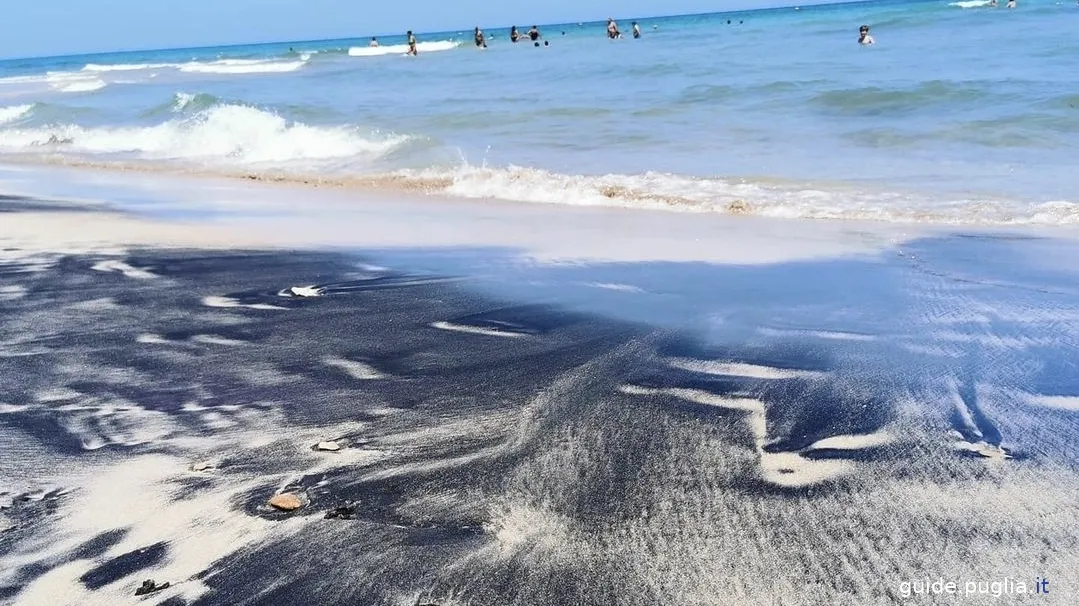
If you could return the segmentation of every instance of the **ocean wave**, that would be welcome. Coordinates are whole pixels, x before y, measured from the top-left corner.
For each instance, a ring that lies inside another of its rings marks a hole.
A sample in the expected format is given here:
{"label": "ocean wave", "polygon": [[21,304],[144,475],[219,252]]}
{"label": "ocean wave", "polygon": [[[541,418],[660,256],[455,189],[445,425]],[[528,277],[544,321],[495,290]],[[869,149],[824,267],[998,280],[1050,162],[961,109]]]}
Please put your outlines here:
{"label": "ocean wave", "polygon": [[[409,48],[407,44],[396,45],[373,47],[351,47],[348,51],[349,56],[358,57],[365,57],[380,56],[396,54],[404,54],[408,52]],[[417,44],[417,51],[421,53],[438,52],[452,50],[460,46],[461,42],[450,40],[443,41],[421,42]]]}
{"label": "ocean wave", "polygon": [[[403,137],[366,138],[352,127],[319,127],[291,121],[271,112],[247,106],[225,104],[212,107],[184,117],[179,117],[150,127],[110,127],[88,128],[76,125],[63,125],[24,129],[10,128],[0,129],[0,149],[8,152],[73,154],[77,157],[159,160],[198,160],[234,166],[277,164],[309,160],[350,159],[375,159],[407,140]],[[186,102],[196,102],[198,95]],[[177,97],[177,106],[184,100]]]}
{"label": "ocean wave", "polygon": [[85,72],[102,73],[114,72],[137,71],[175,67],[175,64],[161,63],[156,63],[152,64],[112,64],[108,65],[98,64],[88,64],[83,67],[81,71]]}
{"label": "ocean wave", "polygon": [[33,110],[34,106],[32,103],[23,105],[4,107],[0,107],[0,125],[2,125],[17,121],[23,118]]}
{"label": "ocean wave", "polygon": [[213,95],[204,93],[190,93],[180,92],[175,94],[170,106],[170,110],[174,112],[197,111],[202,111],[210,108],[219,103],[219,98]]}
{"label": "ocean wave", "polygon": [[814,95],[811,99],[813,103],[829,111],[845,115],[855,115],[872,116],[908,111],[918,111],[932,105],[947,104],[967,104],[986,99],[990,96],[989,91],[982,87],[966,83],[943,81],[929,81],[912,88],[899,89],[883,88],[875,86],[829,90]]}
{"label": "ocean wave", "polygon": [[191,62],[178,65],[179,71],[187,73],[234,74],[283,73],[299,70],[307,64],[307,60],[300,60],[284,61],[269,59],[225,59],[211,62]]}
{"label": "ocean wave", "polygon": [[990,5],[990,0],[963,0],[955,2],[949,3],[948,6],[963,8],[974,8],[988,6]]}

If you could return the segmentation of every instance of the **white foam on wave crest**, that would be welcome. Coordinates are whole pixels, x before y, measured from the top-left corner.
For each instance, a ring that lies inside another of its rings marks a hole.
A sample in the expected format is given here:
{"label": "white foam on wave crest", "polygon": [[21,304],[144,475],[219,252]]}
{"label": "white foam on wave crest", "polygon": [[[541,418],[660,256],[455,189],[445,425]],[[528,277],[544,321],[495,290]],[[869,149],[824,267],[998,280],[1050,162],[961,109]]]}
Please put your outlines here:
{"label": "white foam on wave crest", "polygon": [[33,109],[33,104],[27,104],[23,105],[4,107],[0,107],[0,125],[5,124],[19,120],[29,114]]}
{"label": "white foam on wave crest", "polygon": [[150,127],[108,127],[90,128],[74,125],[65,125],[23,129],[0,129],[0,150],[12,152],[58,152],[87,156],[116,155],[141,160],[206,160],[238,166],[345,158],[352,160],[377,158],[407,140],[403,137],[376,138],[362,135],[356,128],[343,126],[323,127],[290,121],[274,113],[249,106],[225,104],[215,106],[186,117],[178,117]]}
{"label": "white foam on wave crest", "polygon": [[[397,54],[404,54],[408,52],[409,48],[407,44],[396,45],[372,47],[351,47],[348,52],[349,55],[355,57],[366,57],[381,56]],[[449,40],[441,41],[423,42],[417,43],[417,50],[420,54],[424,53],[437,52],[452,50],[460,46],[460,42]]]}
{"label": "white foam on wave crest", "polygon": [[651,172],[640,174],[574,175],[555,173],[540,169],[512,166],[504,168],[466,166],[453,170],[400,171],[399,175],[427,182],[448,183],[441,192],[457,197],[582,206],[602,206],[703,213],[717,213],[795,219],[831,219],[961,225],[1079,225],[1079,204],[1067,200],[1033,203],[1012,200],[952,199],[909,191],[891,191],[797,182],[784,183],[690,176]]}
{"label": "white foam on wave crest", "polygon": [[962,8],[974,8],[986,6],[990,6],[990,0],[962,0],[955,2],[949,3],[949,6],[957,7]]}
{"label": "white foam on wave crest", "polygon": [[107,65],[101,64],[88,64],[82,68],[83,72],[103,73],[112,72],[138,71],[174,67],[174,64],[162,63],[156,63],[154,64],[111,64]]}
{"label": "white foam on wave crest", "polygon": [[286,73],[298,70],[305,66],[307,61],[302,59],[290,61],[243,59],[226,59],[210,62],[192,62],[184,64],[178,66],[179,71],[189,73],[224,74]]}
{"label": "white foam on wave crest", "polygon": [[95,76],[74,72],[53,72],[46,75],[45,80],[51,88],[60,92],[67,93],[93,92],[105,88],[108,84],[103,80]]}

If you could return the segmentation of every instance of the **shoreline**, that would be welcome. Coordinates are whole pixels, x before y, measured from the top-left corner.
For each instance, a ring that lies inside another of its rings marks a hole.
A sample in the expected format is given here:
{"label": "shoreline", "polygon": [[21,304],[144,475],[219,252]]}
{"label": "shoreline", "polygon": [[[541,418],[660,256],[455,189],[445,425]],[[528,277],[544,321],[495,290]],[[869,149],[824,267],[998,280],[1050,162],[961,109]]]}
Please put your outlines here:
{"label": "shoreline", "polygon": [[[277,170],[255,171],[244,169],[215,171],[191,166],[140,161],[101,162],[60,157],[35,157],[18,154],[6,154],[0,165],[42,170],[59,169],[132,175],[152,175],[199,180],[222,180],[314,190],[336,190],[361,194],[422,195],[462,201],[490,201],[501,204],[523,204],[562,208],[607,208],[708,216],[717,215],[810,221],[832,221],[892,224],[914,228],[922,226],[963,229],[1025,227],[1053,229],[1079,227],[1079,210],[1066,210],[1061,205],[1072,207],[1071,202],[1051,200],[1028,204],[1027,216],[1016,215],[1016,201],[1003,198],[967,202],[979,210],[971,216],[957,215],[950,205],[890,209],[886,206],[873,209],[808,208],[794,212],[770,199],[758,201],[752,197],[761,194],[794,196],[804,187],[820,187],[793,180],[762,178],[755,180],[652,173],[641,175],[571,175],[524,167],[490,168],[481,167],[393,172],[355,177],[293,173]],[[764,188],[757,192],[742,194],[723,193],[711,201],[647,190],[648,186],[633,183],[639,179],[673,179],[686,184],[721,183],[726,187]],[[853,184],[835,180],[833,196],[855,198],[863,193]],[[491,195],[484,180],[494,180],[505,185],[512,195]],[[555,194],[543,194],[546,187],[579,201],[571,203],[549,198]],[[466,191],[472,178],[485,193]],[[1073,218],[1052,217],[1054,212],[1066,212]],[[508,188],[519,185],[523,193]]]}

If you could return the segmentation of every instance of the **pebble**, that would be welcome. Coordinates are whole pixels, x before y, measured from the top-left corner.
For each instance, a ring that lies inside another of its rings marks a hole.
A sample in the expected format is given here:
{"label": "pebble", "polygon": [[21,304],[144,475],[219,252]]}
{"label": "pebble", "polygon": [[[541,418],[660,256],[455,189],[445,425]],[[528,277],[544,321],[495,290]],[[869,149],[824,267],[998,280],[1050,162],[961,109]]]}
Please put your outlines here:
{"label": "pebble", "polygon": [[214,469],[215,465],[213,463],[206,461],[198,462],[191,465],[190,469],[194,472],[203,472],[208,471]]}
{"label": "pebble", "polygon": [[166,589],[170,586],[170,582],[165,582],[159,585],[152,580],[145,580],[142,584],[135,592],[135,596],[140,596],[145,595]]}
{"label": "pebble", "polygon": [[292,511],[300,508],[304,505],[297,495],[290,493],[283,493],[275,495],[269,499],[269,504],[274,508],[285,511]]}
{"label": "pebble", "polygon": [[316,449],[320,451],[326,451],[335,452],[341,449],[340,445],[334,441],[324,441],[326,442],[321,442],[316,445]]}

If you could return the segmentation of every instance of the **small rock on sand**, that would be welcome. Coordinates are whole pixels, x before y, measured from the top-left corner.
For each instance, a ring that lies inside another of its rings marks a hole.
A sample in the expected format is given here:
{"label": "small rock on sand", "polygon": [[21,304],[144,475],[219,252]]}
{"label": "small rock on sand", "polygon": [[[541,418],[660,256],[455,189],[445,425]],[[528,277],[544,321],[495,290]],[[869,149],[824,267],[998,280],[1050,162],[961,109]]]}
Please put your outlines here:
{"label": "small rock on sand", "polygon": [[137,590],[136,588],[135,596],[141,596],[160,591],[169,587],[171,583],[165,582],[159,585],[152,580],[145,580]]}
{"label": "small rock on sand", "polygon": [[356,505],[352,502],[346,502],[346,503],[330,511],[325,514],[325,519],[338,519],[353,520],[356,512]]}
{"label": "small rock on sand", "polygon": [[194,472],[204,472],[209,471],[215,468],[215,466],[213,463],[206,461],[200,461],[202,462],[197,462],[191,465],[190,469]]}
{"label": "small rock on sand", "polygon": [[269,503],[274,508],[284,511],[292,511],[300,508],[304,505],[297,495],[290,493],[280,493],[270,498]]}
{"label": "small rock on sand", "polygon": [[317,444],[316,449],[320,451],[326,451],[335,452],[341,449],[340,445],[335,441],[325,441]]}

